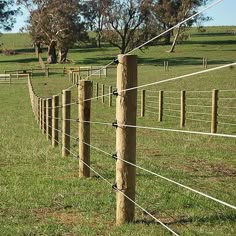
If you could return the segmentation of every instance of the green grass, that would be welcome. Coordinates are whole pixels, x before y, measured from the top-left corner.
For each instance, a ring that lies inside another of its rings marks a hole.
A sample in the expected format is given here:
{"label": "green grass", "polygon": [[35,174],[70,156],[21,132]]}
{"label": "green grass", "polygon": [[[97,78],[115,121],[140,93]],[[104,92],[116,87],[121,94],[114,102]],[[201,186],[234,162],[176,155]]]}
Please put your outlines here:
{"label": "green grass", "polygon": [[[27,85],[12,84],[12,85],[0,85],[0,126],[0,229],[1,235],[143,235],[170,235],[167,231],[136,207],[136,223],[116,227],[115,222],[115,194],[109,185],[93,173],[90,179],[82,179],[78,177],[78,160],[72,157],[62,158],[60,148],[53,149],[41,133],[31,111]],[[235,205],[236,148],[234,139],[163,132],[137,129],[137,161],[138,165],[199,190],[232,204]],[[136,201],[155,216],[182,235],[236,235],[236,216],[234,211],[144,172],[137,169],[137,178]],[[173,77],[202,69],[201,57],[209,57],[209,68],[222,64],[235,61],[233,44],[228,42],[236,40],[235,36],[223,33],[228,29],[220,28],[208,28],[206,32],[200,35],[196,32],[191,33],[191,37],[186,43],[178,45],[174,54],[166,53],[168,46],[149,47],[144,53],[138,52],[139,60],[139,84],[144,84]],[[220,71],[151,87],[150,90],[174,90],[178,92],[168,96],[179,96],[179,90],[236,89],[235,69],[225,69]],[[93,64],[102,65],[109,63],[117,52],[115,48],[93,49],[73,49],[68,56],[75,62],[67,66],[80,66]],[[39,96],[46,97],[59,93],[63,89],[72,85],[66,77],[55,73],[48,77],[33,77],[33,84],[35,91]],[[115,152],[115,131],[113,127],[91,124],[91,144],[111,154]],[[91,154],[91,166],[113,184],[115,179],[115,161],[92,149]],[[21,53],[16,56],[6,56],[0,55],[1,71],[8,69],[33,67],[38,66],[34,54]],[[92,101],[92,120],[111,122],[115,121],[115,107],[108,108],[107,97],[103,105],[100,100]],[[145,117],[137,119],[138,125],[156,127],[179,128],[179,121],[164,116],[164,122],[159,123],[155,115],[147,113]],[[108,70],[108,78],[92,77],[94,81],[115,87],[116,69]],[[209,131],[209,124],[187,123],[186,129],[194,130]],[[219,132],[235,134],[234,127],[220,127]],[[162,64],[168,58],[170,66],[169,72],[164,72]],[[77,123],[73,123],[72,135],[77,138]],[[75,104],[72,108],[72,118],[77,118],[77,108]],[[77,90],[72,88],[73,101],[77,100]],[[72,142],[72,152],[77,153],[77,144]],[[224,97],[236,95],[224,93]],[[200,97],[209,96],[201,93]],[[234,114],[232,110],[227,114]]]}

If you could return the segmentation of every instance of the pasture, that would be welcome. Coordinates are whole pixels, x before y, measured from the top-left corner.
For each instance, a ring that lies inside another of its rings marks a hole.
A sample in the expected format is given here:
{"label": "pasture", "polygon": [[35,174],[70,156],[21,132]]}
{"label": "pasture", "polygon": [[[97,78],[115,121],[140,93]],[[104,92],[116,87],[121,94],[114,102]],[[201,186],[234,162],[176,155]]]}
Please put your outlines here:
{"label": "pasture", "polygon": [[[170,235],[170,233],[145,212],[136,207],[135,223],[116,227],[115,220],[116,194],[108,184],[94,172],[89,179],[78,177],[78,159],[73,155],[62,159],[60,147],[52,148],[39,128],[31,110],[26,79],[24,84],[0,84],[0,151],[0,231],[2,235],[149,235]],[[235,206],[236,148],[235,138],[220,137],[142,129],[137,128],[137,165],[200,191]],[[234,210],[137,168],[136,185],[136,202],[158,219],[180,235],[236,235],[236,215]],[[138,84],[142,85],[202,70],[202,58],[208,57],[208,68],[235,62],[235,50],[236,36],[228,32],[231,27],[209,27],[205,33],[200,33],[193,29],[188,40],[176,47],[176,52],[172,54],[167,53],[168,46],[151,46],[143,52],[137,50],[138,62]],[[206,106],[205,93],[199,95],[198,91],[206,91],[211,94],[212,89],[225,90],[219,94],[224,98],[236,98],[235,67],[230,67],[217,71],[156,85],[145,89],[150,91],[148,101],[157,102],[157,95],[152,92],[162,90],[178,101],[181,90],[191,91],[199,106]],[[54,65],[49,68],[87,66],[94,65],[101,66],[106,65],[116,57],[118,50],[112,47],[96,48],[83,47],[71,50],[69,56],[73,63],[66,65]],[[11,56],[0,54],[0,73],[10,70],[39,68],[38,60],[30,47],[25,48],[25,43],[16,41],[14,47],[18,54]],[[33,76],[32,83],[35,93],[41,97],[48,97],[59,93],[72,85],[67,75],[55,72],[48,76]],[[91,125],[91,145],[112,155],[116,151],[115,128],[110,125],[95,124]],[[112,184],[115,180],[115,160],[91,147],[91,167]],[[146,115],[140,118],[140,98],[141,90],[138,90],[138,107],[137,126],[179,129],[179,119],[164,115],[163,122],[158,122],[157,115],[146,107]],[[113,106],[108,108],[108,100],[106,96],[104,103],[99,99],[92,100],[92,121],[111,123],[115,121],[115,97],[113,97]],[[94,86],[93,96],[95,97],[95,85],[99,82],[99,94],[101,90],[101,85],[105,84],[105,94],[108,94],[108,86],[116,87],[116,67],[108,68],[108,77],[91,76]],[[236,113],[233,109],[222,110],[223,114],[231,117],[230,124],[219,124],[218,133],[236,135],[235,119]],[[183,130],[210,132],[209,123],[189,120]],[[78,153],[78,142],[71,140],[71,153]],[[71,136],[77,137],[77,122],[72,122]],[[77,88],[72,87],[72,103],[78,100]],[[77,104],[71,106],[73,119],[77,119]],[[169,61],[169,70],[164,72],[163,61]],[[235,100],[230,100],[229,107],[235,107]],[[41,56],[46,59],[46,51]]]}

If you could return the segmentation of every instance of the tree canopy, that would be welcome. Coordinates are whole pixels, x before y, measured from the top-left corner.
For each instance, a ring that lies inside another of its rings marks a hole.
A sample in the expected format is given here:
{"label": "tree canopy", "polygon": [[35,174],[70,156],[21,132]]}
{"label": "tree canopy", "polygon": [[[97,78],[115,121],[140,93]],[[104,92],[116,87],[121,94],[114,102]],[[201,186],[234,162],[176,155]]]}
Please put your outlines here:
{"label": "tree canopy", "polygon": [[14,9],[14,1],[12,0],[6,0],[4,1],[0,1],[0,30],[2,29],[6,31],[10,31],[12,29],[15,22],[15,17],[16,15],[19,11],[19,9]]}
{"label": "tree canopy", "polygon": [[48,46],[48,63],[57,63],[56,50],[57,47],[59,51],[59,62],[63,64],[66,60],[68,49],[74,45],[76,41],[81,40],[86,37],[85,28],[84,24],[81,20],[81,18],[79,14],[81,6],[77,0],[71,0],[67,1],[63,0],[50,0],[46,1],[40,0],[19,0],[18,2],[25,5],[28,9],[30,13],[30,17],[29,21],[28,30],[34,42],[37,44],[38,42],[43,43]]}

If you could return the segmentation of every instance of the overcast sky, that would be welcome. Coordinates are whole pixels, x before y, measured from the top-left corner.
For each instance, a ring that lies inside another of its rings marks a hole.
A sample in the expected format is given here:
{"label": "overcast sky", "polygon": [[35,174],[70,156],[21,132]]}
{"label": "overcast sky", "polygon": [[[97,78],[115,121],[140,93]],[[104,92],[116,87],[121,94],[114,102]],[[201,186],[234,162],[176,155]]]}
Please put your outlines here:
{"label": "overcast sky", "polygon": [[[221,2],[212,8],[208,10],[207,10],[205,14],[213,18],[213,20],[208,22],[203,25],[208,26],[232,26],[232,25],[236,26],[236,0],[223,0],[225,1]],[[25,13],[21,16],[18,16],[17,18],[17,22],[12,32],[19,32],[19,29],[25,25],[24,21],[27,19],[27,12],[23,12]]]}

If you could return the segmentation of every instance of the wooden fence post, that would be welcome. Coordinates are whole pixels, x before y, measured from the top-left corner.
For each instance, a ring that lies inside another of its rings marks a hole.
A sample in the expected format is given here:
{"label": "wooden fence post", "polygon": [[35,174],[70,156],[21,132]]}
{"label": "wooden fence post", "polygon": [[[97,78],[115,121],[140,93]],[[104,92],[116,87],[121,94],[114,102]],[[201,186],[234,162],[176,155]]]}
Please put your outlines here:
{"label": "wooden fence post", "polygon": [[52,136],[52,100],[51,98],[47,98],[46,103],[46,134],[47,140],[50,140]]}
{"label": "wooden fence post", "polygon": [[102,84],[101,94],[102,92],[101,100],[103,104],[105,101],[105,96],[104,98],[105,90],[105,86],[106,85]]}
{"label": "wooden fence post", "polygon": [[211,133],[216,133],[217,131],[217,121],[218,105],[218,90],[215,90],[215,88],[212,92],[212,116],[211,129]]}
{"label": "wooden fence post", "polygon": [[134,166],[124,162],[127,161],[133,164],[136,164],[136,128],[126,127],[121,126],[124,125],[131,125],[136,126],[137,108],[137,89],[126,91],[124,90],[137,86],[137,57],[134,55],[119,55],[118,58],[119,63],[117,69],[117,89],[119,94],[116,101],[116,119],[118,125],[116,131],[116,149],[118,158],[116,164],[116,185],[117,191],[116,196],[117,200],[116,205],[117,206],[116,213],[116,224],[119,225],[125,223],[134,221],[135,211],[135,204],[131,201],[136,201],[135,200],[136,169]]}
{"label": "wooden fence post", "polygon": [[96,83],[96,97],[98,101],[99,91],[99,85],[100,84]]}
{"label": "wooden fence post", "polygon": [[71,104],[71,91],[69,90],[63,90],[62,93],[62,156],[64,157],[69,155],[70,153],[70,126]]}
{"label": "wooden fence post", "polygon": [[162,122],[163,118],[163,96],[164,92],[163,91],[159,91],[159,122]]}
{"label": "wooden fence post", "polygon": [[112,90],[112,86],[109,86],[109,107],[112,107],[112,96],[113,98]]}
{"label": "wooden fence post", "polygon": [[38,122],[38,98],[36,94],[34,92],[35,109],[35,117],[37,124]]}
{"label": "wooden fence post", "polygon": [[42,116],[43,120],[43,126],[42,133],[45,134],[46,132],[46,99],[43,99],[43,118]]}
{"label": "wooden fence post", "polygon": [[181,114],[180,112],[181,116],[180,121],[180,126],[181,128],[185,127],[185,118],[186,110],[185,112],[186,106],[186,91],[181,91]]}
{"label": "wooden fence post", "polygon": [[91,108],[91,100],[87,100],[92,97],[92,82],[90,81],[80,81],[78,88],[79,100],[78,110],[79,112],[79,127],[78,131],[79,143],[79,176],[82,177],[89,177],[90,175],[90,143],[90,125],[89,120],[90,122]]}
{"label": "wooden fence post", "polygon": [[41,130],[42,128],[42,98],[39,98],[39,124]]}
{"label": "wooden fence post", "polygon": [[59,142],[59,129],[58,131],[59,127],[59,96],[53,96],[52,101],[52,146],[54,147],[58,146]]}
{"label": "wooden fence post", "polygon": [[145,94],[146,96],[146,92],[147,91],[143,90],[141,92],[141,117],[144,117],[145,115],[145,102],[146,104],[145,100],[146,100]]}

